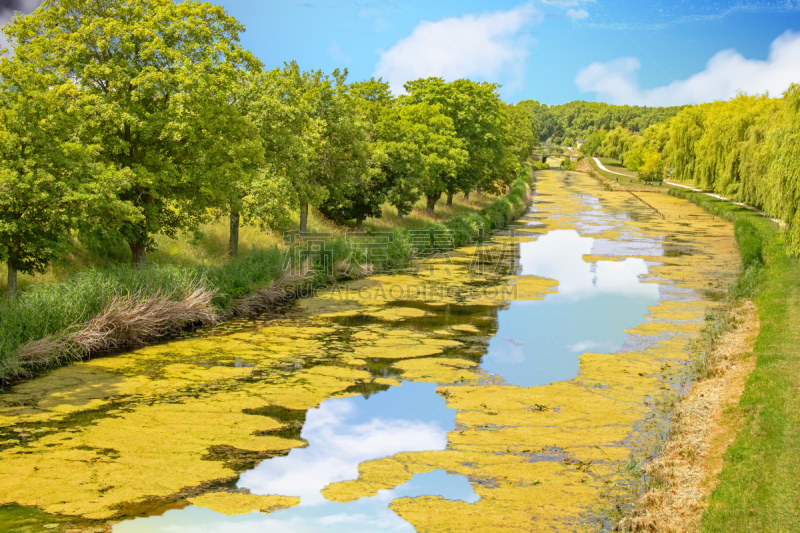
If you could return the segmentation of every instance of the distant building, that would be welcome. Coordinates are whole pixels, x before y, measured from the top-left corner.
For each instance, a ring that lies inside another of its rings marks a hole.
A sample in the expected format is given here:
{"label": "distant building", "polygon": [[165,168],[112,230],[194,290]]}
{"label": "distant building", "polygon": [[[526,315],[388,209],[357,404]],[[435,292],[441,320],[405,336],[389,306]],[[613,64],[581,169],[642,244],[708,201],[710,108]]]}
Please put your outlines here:
{"label": "distant building", "polygon": [[580,149],[583,144],[584,144],[584,140],[580,138],[579,137],[576,141],[576,149]]}

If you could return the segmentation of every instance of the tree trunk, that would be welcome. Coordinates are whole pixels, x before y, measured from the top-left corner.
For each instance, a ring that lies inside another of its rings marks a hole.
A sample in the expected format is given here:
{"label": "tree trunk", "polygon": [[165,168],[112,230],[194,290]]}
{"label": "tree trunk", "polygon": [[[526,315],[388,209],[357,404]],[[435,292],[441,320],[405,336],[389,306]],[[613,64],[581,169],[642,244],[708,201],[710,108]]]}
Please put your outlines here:
{"label": "tree trunk", "polygon": [[300,231],[301,235],[305,235],[307,231],[308,215],[308,208],[309,210],[308,202],[302,202],[300,210]]}
{"label": "tree trunk", "polygon": [[355,229],[357,230],[361,230],[362,228],[362,224],[363,220],[357,218],[356,221],[356,225]]}
{"label": "tree trunk", "polygon": [[129,244],[132,254],[132,263],[141,269],[146,269],[146,247],[144,243],[131,243]]}
{"label": "tree trunk", "polygon": [[8,273],[7,282],[7,290],[9,300],[14,300],[17,295],[17,271],[13,264],[11,259],[8,259],[7,264]]}
{"label": "tree trunk", "polygon": [[469,201],[470,192],[468,191],[464,193],[464,199],[465,201]]}
{"label": "tree trunk", "polygon": [[239,249],[239,240],[240,214],[236,209],[232,208],[230,213],[229,236],[229,256],[232,258],[237,258]]}
{"label": "tree trunk", "polygon": [[446,207],[452,208],[453,204],[453,199],[454,193],[452,192],[448,192],[447,197]]}
{"label": "tree trunk", "polygon": [[480,197],[482,194],[482,189],[481,187],[477,187],[476,190],[476,196]]}
{"label": "tree trunk", "polygon": [[439,198],[436,194],[435,196],[426,196],[427,200],[427,204],[426,213],[429,216],[434,216],[434,211],[435,205]]}
{"label": "tree trunk", "polygon": [[400,220],[402,221],[404,216],[403,212],[398,207],[398,220]]}

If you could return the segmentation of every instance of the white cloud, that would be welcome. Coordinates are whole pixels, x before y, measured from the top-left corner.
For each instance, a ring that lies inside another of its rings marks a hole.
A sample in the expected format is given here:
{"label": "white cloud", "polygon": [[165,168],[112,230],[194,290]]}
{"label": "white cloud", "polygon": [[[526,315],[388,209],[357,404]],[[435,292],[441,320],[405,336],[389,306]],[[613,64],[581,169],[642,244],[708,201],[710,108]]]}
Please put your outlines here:
{"label": "white cloud", "polygon": [[329,54],[336,62],[341,63],[346,65],[350,63],[352,58],[344,53],[338,43],[335,40],[327,50]]}
{"label": "white cloud", "polygon": [[[324,504],[325,499],[320,492],[325,486],[338,481],[359,478],[358,465],[362,462],[409,451],[444,450],[447,444],[447,429],[437,420],[419,420],[409,405],[406,419],[400,414],[390,417],[370,414],[367,410],[370,404],[358,398],[335,398],[322,403],[319,407],[308,411],[301,435],[310,442],[308,447],[292,449],[288,455],[267,460],[241,476],[239,486],[247,488],[258,494],[278,494],[301,497],[303,507]],[[423,395],[433,405],[444,406],[444,401],[435,393],[435,388],[406,383],[395,391],[394,395],[402,399],[404,394]],[[427,416],[433,417],[436,410],[430,409]]]}
{"label": "white cloud", "polygon": [[532,275],[558,280],[559,284],[557,289],[559,295],[574,300],[585,300],[601,294],[609,294],[658,300],[658,286],[651,283],[642,283],[640,277],[648,273],[647,263],[642,259],[628,257],[621,261],[600,261],[595,264],[584,261],[582,257],[595,251],[595,239],[581,236],[578,232],[571,230],[556,230],[542,236],[535,241],[520,243],[520,261],[523,266],[521,276]]}
{"label": "white cloud", "polygon": [[601,344],[595,341],[589,340],[586,340],[567,346],[567,348],[570,352],[577,353],[584,353],[590,350],[595,349],[601,346]]}
{"label": "white cloud", "polygon": [[733,49],[721,50],[710,59],[703,70],[683,80],[677,80],[667,85],[648,89],[641,88],[637,78],[642,63],[635,57],[627,57],[605,62],[596,62],[580,70],[574,82],[580,91],[595,94],[598,100],[614,104],[661,106],[691,104],[730,99],[740,92],[751,94],[769,93],[778,96],[792,84],[800,82],[800,33],[787,31],[772,42],[767,60],[748,59]]}
{"label": "white cloud", "polygon": [[506,83],[510,89],[522,85],[528,51],[535,42],[522,31],[531,24],[541,21],[542,15],[531,4],[526,3],[509,10],[430,21],[421,21],[410,34],[387,51],[382,51],[374,75],[389,82],[394,93],[401,93],[405,82],[421,78],[436,76],[449,81],[462,78],[475,78]]}
{"label": "white cloud", "polygon": [[578,10],[570,9],[567,12],[567,16],[573,19],[584,19],[588,17],[588,12],[582,9]]}

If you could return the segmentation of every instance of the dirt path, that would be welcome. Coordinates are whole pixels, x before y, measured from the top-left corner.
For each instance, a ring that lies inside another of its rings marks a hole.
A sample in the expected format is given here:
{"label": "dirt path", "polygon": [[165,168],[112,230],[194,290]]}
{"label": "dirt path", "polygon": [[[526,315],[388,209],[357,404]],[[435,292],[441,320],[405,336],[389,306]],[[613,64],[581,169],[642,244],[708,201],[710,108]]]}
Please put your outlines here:
{"label": "dirt path", "polygon": [[742,426],[741,412],[735,409],[743,393],[746,380],[755,366],[755,358],[752,354],[754,343],[760,328],[756,305],[747,300],[729,313],[727,319],[735,324],[735,328],[721,335],[716,341],[714,350],[709,356],[709,378],[695,384],[676,409],[676,420],[672,433],[661,454],[646,470],[652,486],[637,503],[635,515],[622,521],[623,530],[650,531],[665,533],[697,531],[711,492],[716,487],[723,464],[723,456]]}

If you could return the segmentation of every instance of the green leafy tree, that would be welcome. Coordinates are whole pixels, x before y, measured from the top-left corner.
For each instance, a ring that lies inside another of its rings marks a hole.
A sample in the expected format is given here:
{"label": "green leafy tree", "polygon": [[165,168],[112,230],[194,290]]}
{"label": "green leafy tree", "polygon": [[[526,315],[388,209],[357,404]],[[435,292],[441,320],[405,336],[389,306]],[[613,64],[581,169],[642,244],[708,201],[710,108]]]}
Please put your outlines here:
{"label": "green leafy tree", "polygon": [[426,196],[426,214],[433,216],[435,205],[454,180],[458,173],[467,163],[469,155],[463,147],[464,143],[458,136],[452,121],[439,106],[426,103],[415,103],[412,99],[403,98],[395,120],[389,119],[384,127],[388,129],[395,125],[394,137],[398,139],[393,148],[395,152],[395,177],[390,195],[391,200],[401,214],[408,213],[421,192]]}
{"label": "green leafy tree", "polygon": [[321,204],[320,211],[333,220],[341,223],[355,219],[357,229],[360,229],[364,220],[369,217],[380,217],[382,213],[382,206],[386,200],[394,179],[390,171],[392,164],[391,158],[394,154],[389,150],[381,136],[380,126],[386,115],[394,106],[395,100],[391,95],[388,83],[373,78],[367,81],[353,83],[349,87],[352,104],[360,116],[364,134],[363,143],[355,153],[356,159],[351,161],[353,167],[361,171],[352,175],[350,180],[331,191],[326,201]]}
{"label": "green leafy tree", "polygon": [[587,137],[585,139],[584,143],[581,147],[581,151],[588,156],[595,156],[606,137],[607,131],[599,130],[592,133]]}
{"label": "green leafy tree", "polygon": [[505,107],[506,117],[505,123],[506,127],[506,148],[519,164],[525,163],[539,143],[539,138],[536,118],[528,106],[519,105],[508,105]]}
{"label": "green leafy tree", "polygon": [[80,143],[76,134],[86,117],[79,90],[74,84],[59,84],[55,71],[44,77],[30,75],[32,65],[24,63],[18,58],[1,58],[0,63],[0,259],[7,263],[7,290],[10,298],[15,298],[17,291],[17,273],[40,273],[69,248],[73,230],[107,222],[123,220],[137,221],[139,215],[118,199],[116,194],[125,183],[127,175],[97,161],[99,146]]}
{"label": "green leafy tree", "polygon": [[288,127],[291,149],[272,147],[278,161],[287,161],[287,164],[279,163],[274,167],[284,169],[300,209],[300,231],[306,233],[309,205],[321,206],[332,194],[344,196],[348,188],[364,175],[369,157],[364,124],[353,97],[346,82],[347,72],[336,70],[329,76],[320,71],[312,72],[302,72],[293,61],[274,73],[279,101],[296,111]]}
{"label": "green leafy tree", "polygon": [[652,151],[654,152],[647,152],[644,158],[644,162],[639,170],[640,176],[647,181],[659,181],[663,179],[664,173],[664,163],[660,153]]}
{"label": "green leafy tree", "polygon": [[240,79],[240,71],[259,67],[256,59],[237,44],[243,27],[220,7],[193,1],[175,3],[171,0],[46,0],[32,15],[16,18],[8,31],[16,43],[16,55],[21,63],[30,65],[31,75],[46,76],[51,70],[60,74],[59,83],[76,85],[97,111],[81,125],[82,140],[99,144],[99,160],[128,175],[128,185],[119,197],[135,206],[142,218],[124,223],[119,231],[129,244],[134,262],[144,266],[146,249],[153,247],[153,235],[159,232],[171,235],[182,229],[190,229],[207,216],[207,208],[218,202],[217,184],[230,178],[230,169],[214,169],[221,159],[209,153],[210,147],[223,152],[225,143],[240,144],[239,122],[230,122],[230,113],[223,112],[229,96],[229,88]]}
{"label": "green leafy tree", "polygon": [[466,193],[479,187],[494,190],[507,183],[510,177],[502,172],[504,165],[500,164],[505,156],[506,145],[504,105],[497,94],[498,85],[484,82],[475,82],[468,80],[457,80],[451,83],[446,83],[440,78],[428,78],[409,82],[405,86],[412,101],[433,104],[439,106],[441,112],[452,120],[456,133],[468,155],[467,164],[453,175],[447,176],[444,182],[448,206],[452,206],[453,195],[459,191]]}

